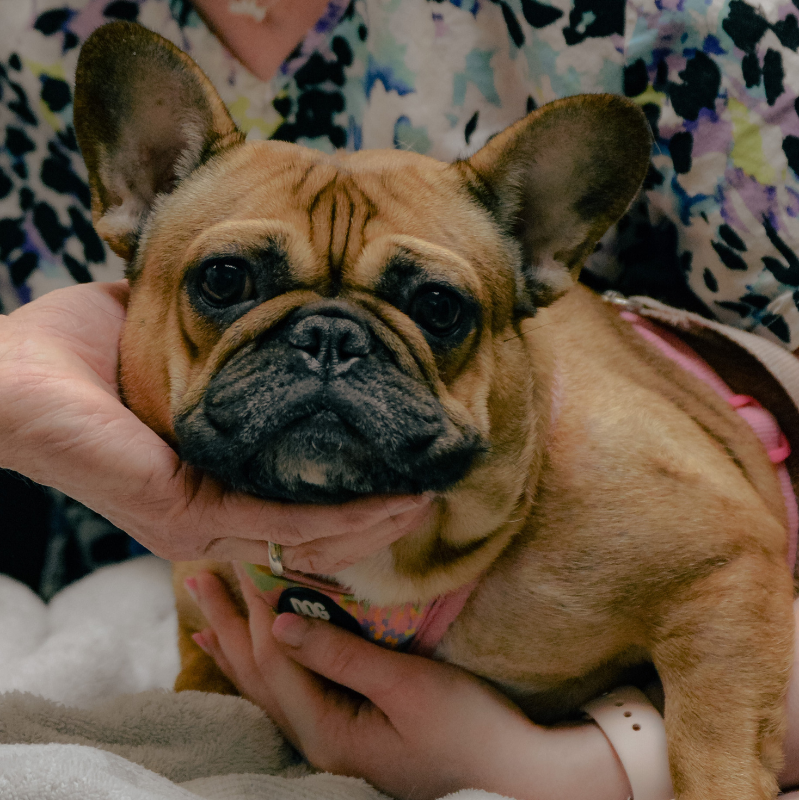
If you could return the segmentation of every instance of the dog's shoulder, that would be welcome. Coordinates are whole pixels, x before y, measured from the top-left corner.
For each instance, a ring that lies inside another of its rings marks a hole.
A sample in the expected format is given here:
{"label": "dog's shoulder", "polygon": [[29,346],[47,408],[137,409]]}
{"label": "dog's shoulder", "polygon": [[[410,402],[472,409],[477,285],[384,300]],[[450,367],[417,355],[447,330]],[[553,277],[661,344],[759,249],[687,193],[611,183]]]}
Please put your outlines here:
{"label": "dog's shoulder", "polygon": [[[548,456],[551,472],[574,474],[579,465],[591,475],[593,465],[604,465],[604,469],[593,476],[582,491],[617,491],[631,503],[638,496],[649,505],[647,487],[652,497],[668,496],[667,488],[692,484],[692,492],[705,493],[706,506],[716,500],[746,501],[782,522],[786,509],[773,465],[754,431],[714,389],[667,356],[646,339],[614,308],[583,287],[578,287],[552,306],[546,329],[555,349],[557,406]],[[551,474],[549,479],[562,483]]]}

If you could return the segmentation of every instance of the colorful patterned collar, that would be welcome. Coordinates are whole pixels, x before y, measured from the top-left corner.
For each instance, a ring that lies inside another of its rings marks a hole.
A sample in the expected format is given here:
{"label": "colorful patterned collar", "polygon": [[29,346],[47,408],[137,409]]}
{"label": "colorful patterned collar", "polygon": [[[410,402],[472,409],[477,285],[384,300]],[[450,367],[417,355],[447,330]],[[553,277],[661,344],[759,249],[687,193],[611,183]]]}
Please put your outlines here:
{"label": "colorful patterned collar", "polygon": [[248,563],[243,565],[247,574],[269,603],[280,612],[289,612],[328,620],[387,648],[431,657],[452,622],[456,619],[476,585],[476,581],[424,604],[407,603],[395,606],[379,606],[366,601],[360,601],[336,584],[289,570],[281,578],[273,576],[268,567]]}

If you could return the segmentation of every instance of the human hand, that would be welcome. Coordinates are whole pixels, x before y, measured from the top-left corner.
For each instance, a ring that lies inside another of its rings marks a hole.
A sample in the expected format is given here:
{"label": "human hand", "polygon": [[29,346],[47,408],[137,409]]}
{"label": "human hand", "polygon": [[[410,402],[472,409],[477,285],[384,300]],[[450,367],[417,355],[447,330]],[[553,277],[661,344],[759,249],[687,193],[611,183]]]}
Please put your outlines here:
{"label": "human hand", "polygon": [[120,402],[117,386],[118,342],[126,314],[128,283],[84,284],[54,291],[0,319],[0,467],[14,470],[38,482],[55,487],[100,513],[161,557],[176,560],[210,558],[268,563],[267,539],[283,545],[283,564],[299,571],[333,573],[382,548],[419,525],[430,511],[429,498],[404,496],[365,499],[333,507],[296,505],[262,501],[228,489],[211,477],[184,464],[175,452]]}
{"label": "human hand", "polygon": [[330,624],[289,614],[276,615],[246,576],[242,576],[242,590],[249,609],[249,621],[240,615],[220,579],[209,573],[199,573],[189,586],[211,627],[193,637],[246,698],[263,708],[288,739],[314,766],[333,773],[361,777],[392,796],[412,800],[429,800],[463,788],[480,788],[517,798],[584,798],[590,793],[595,800],[621,800],[631,793],[624,771],[601,731],[594,724],[548,729],[533,725],[514,705],[479,679],[452,665],[385,650]]}

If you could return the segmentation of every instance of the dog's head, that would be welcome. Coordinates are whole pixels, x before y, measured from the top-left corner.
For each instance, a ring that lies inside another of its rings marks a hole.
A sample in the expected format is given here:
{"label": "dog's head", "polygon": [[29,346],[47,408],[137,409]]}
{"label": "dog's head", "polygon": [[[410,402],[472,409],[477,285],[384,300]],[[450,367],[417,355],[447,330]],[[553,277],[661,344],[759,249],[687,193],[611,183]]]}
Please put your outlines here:
{"label": "dog's head", "polygon": [[641,112],[625,100],[605,95],[575,97],[545,106],[498,135],[471,158],[448,165],[410,152],[372,151],[327,154],[280,142],[245,142],[207,79],[190,59],[165,40],[135,24],[113,23],[92,34],[79,57],[74,122],[89,171],[96,229],[127,262],[132,295],[121,350],[121,382],[126,401],[137,414],[179,450],[185,460],[250,493],[283,500],[337,502],[364,494],[434,491],[459,502],[443,506],[435,536],[436,562],[478,550],[521,504],[541,440],[549,393],[546,349],[523,335],[523,323],[567,290],[600,236],[620,217],[638,190],[649,161],[650,134]]}

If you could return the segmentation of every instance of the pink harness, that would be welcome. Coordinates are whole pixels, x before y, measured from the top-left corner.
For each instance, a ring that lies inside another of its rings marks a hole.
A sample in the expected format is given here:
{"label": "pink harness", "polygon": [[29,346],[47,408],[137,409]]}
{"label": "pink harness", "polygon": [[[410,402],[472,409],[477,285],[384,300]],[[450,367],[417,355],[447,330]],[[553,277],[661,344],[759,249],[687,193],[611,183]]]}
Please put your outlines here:
{"label": "pink harness", "polygon": [[[258,590],[262,592],[269,603],[280,611],[289,611],[332,621],[386,647],[426,656],[431,656],[451,624],[456,619],[477,584],[477,580],[451,593],[438,597],[426,604],[406,604],[398,606],[381,606],[358,600],[335,584],[307,575],[286,570],[283,577],[275,577],[266,566],[245,564],[245,569]],[[735,394],[703,360],[679,338],[661,326],[629,311],[622,311],[621,316],[632,324],[637,332],[670,359],[704,382],[729,403],[756,433],[776,468],[787,510],[789,542],[787,560],[792,568],[797,556],[798,534],[798,509],[790,478],[784,463],[790,452],[789,444],[773,416],[752,397]],[[556,379],[553,389],[553,425],[560,403],[561,383]]]}
{"label": "pink harness", "polygon": [[792,569],[797,558],[798,538],[798,511],[797,502],[785,462],[791,451],[789,443],[772,414],[751,397],[734,393],[711,368],[708,364],[677,336],[661,326],[630,311],[621,311],[620,316],[630,322],[641,336],[656,347],[667,357],[701,380],[729,403],[750,426],[758,437],[776,469],[787,511],[788,531],[788,543],[787,562]]}

